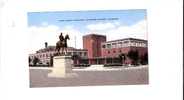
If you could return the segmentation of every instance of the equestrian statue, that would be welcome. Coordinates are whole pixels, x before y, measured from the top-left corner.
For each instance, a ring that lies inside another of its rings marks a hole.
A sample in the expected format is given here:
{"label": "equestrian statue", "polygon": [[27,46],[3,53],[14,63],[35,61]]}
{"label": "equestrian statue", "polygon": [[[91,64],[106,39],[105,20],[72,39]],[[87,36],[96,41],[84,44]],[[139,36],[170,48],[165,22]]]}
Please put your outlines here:
{"label": "equestrian statue", "polygon": [[[55,50],[57,55],[66,55],[67,53],[67,46],[68,48],[67,44],[67,40],[71,40],[70,39],[68,34],[64,35],[66,36],[64,37],[62,32],[61,31],[59,38],[59,40],[56,44],[56,49]],[[61,54],[60,52],[61,49]]]}

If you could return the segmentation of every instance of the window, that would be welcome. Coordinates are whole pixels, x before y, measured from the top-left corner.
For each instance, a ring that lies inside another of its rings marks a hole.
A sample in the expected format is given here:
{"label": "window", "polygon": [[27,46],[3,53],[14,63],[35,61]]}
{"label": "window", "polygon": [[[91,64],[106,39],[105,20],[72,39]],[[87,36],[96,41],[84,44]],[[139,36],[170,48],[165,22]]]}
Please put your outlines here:
{"label": "window", "polygon": [[68,52],[68,55],[71,55],[71,52]]}
{"label": "window", "polygon": [[146,47],[146,44],[144,43],[141,44],[143,45],[141,46]]}
{"label": "window", "polygon": [[136,41],[131,41],[130,47],[131,46],[136,46]]}
{"label": "window", "polygon": [[136,43],[137,48],[139,45],[139,43]]}
{"label": "window", "polygon": [[75,52],[73,52],[73,55],[77,55],[77,53]]}
{"label": "window", "polygon": [[84,52],[84,56],[87,56],[87,54],[88,53]]}
{"label": "window", "polygon": [[122,42],[118,42],[117,48],[118,47],[122,47]]}
{"label": "window", "polygon": [[126,47],[129,46],[129,41],[125,40],[127,41],[123,41],[123,43],[122,47]]}
{"label": "window", "polygon": [[108,51],[108,54],[110,54],[110,51]]}
{"label": "window", "polygon": [[123,51],[119,50],[120,53]]}
{"label": "window", "polygon": [[82,56],[82,54],[83,53],[79,52],[79,55]]}
{"label": "window", "polygon": [[103,46],[102,44],[102,48],[106,48],[106,47],[105,43]]}
{"label": "window", "polygon": [[116,43],[112,43],[112,48],[116,48]]}
{"label": "window", "polygon": [[128,43],[130,41],[125,41],[122,43]]}
{"label": "window", "polygon": [[107,48],[111,48],[111,44],[107,44]]}

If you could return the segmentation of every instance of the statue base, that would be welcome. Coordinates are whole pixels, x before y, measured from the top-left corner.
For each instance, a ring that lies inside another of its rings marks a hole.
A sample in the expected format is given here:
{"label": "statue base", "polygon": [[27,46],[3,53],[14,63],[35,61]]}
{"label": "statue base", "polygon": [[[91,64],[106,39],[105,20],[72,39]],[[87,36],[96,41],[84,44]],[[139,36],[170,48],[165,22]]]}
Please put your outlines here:
{"label": "statue base", "polygon": [[73,77],[77,77],[77,74],[75,73],[73,73],[72,69],[73,65],[72,61],[71,56],[55,56],[53,59],[53,67],[52,72],[48,74],[48,77],[57,77],[64,78]]}

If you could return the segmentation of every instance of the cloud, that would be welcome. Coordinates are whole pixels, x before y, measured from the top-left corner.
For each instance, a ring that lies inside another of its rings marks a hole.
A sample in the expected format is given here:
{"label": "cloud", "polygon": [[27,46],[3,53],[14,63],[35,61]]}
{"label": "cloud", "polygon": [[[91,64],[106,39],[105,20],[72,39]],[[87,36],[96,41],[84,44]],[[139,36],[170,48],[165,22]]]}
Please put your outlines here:
{"label": "cloud", "polygon": [[68,42],[69,46],[75,47],[75,38],[77,43],[76,44],[77,48],[82,48],[82,37],[81,33],[77,30],[72,27],[74,26],[66,26],[62,28],[59,27],[55,25],[43,25],[39,26],[32,26],[28,28],[29,34],[29,48],[30,48],[29,52],[32,53],[33,53],[38,50],[42,48],[44,48],[44,43],[47,42],[48,42],[48,45],[55,45],[58,40],[59,40],[58,36],[59,36],[62,31],[64,35],[69,34],[70,38],[70,40]]}
{"label": "cloud", "polygon": [[[101,24],[97,23],[95,26],[95,24],[91,24],[86,26],[89,30],[90,31],[94,32],[92,33],[97,33],[102,34],[107,36],[107,37],[108,42],[110,40],[114,40],[119,39],[133,37],[131,38],[147,39],[147,25],[146,20],[142,20],[130,26],[120,25],[122,24],[115,22],[117,23],[99,23]],[[89,26],[93,26],[94,27],[89,27]],[[96,25],[96,29],[95,27]]]}
{"label": "cloud", "polygon": [[47,42],[50,44],[48,45],[53,45],[55,44],[57,35],[59,35],[59,27],[58,27],[54,25],[51,25],[47,26],[38,26],[40,27],[36,26],[32,26],[28,28],[29,36],[29,42],[30,52],[35,52],[35,51],[40,49],[44,47],[44,43]]}
{"label": "cloud", "polygon": [[44,26],[48,26],[48,22],[42,22],[41,25]]}
{"label": "cloud", "polygon": [[61,30],[64,34],[65,36],[65,34],[69,34],[70,40],[68,42],[69,46],[79,48],[83,48],[83,44],[82,39],[83,33],[82,33],[78,30],[73,27],[75,26],[70,25],[72,26],[68,25],[70,26],[66,26],[61,29]]}
{"label": "cloud", "polygon": [[[117,22],[113,23],[98,23],[95,25],[99,27],[98,28],[94,28],[95,24],[92,24],[85,26],[89,29],[84,33],[82,33],[81,34],[81,30],[77,30],[74,26],[70,25],[65,26],[61,27],[54,25],[47,25],[47,23],[43,24],[45,25],[37,26],[32,26],[28,28],[29,32],[30,36],[29,34],[30,41],[29,43],[30,49],[29,51],[33,53],[37,50],[44,48],[44,43],[47,42],[48,42],[49,45],[55,45],[58,40],[59,40],[58,36],[59,36],[61,31],[62,33],[63,31],[64,35],[69,34],[70,38],[70,39],[68,42],[69,46],[74,47],[76,46],[78,48],[82,48],[83,44],[82,40],[82,36],[86,34],[85,33],[93,33],[102,34],[107,36],[107,40],[113,40],[127,38],[129,37],[143,39],[147,39],[147,27],[146,20],[142,20],[130,26],[124,26]],[[81,27],[81,28],[85,28],[86,27]]]}
{"label": "cloud", "polygon": [[111,40],[121,38],[130,38],[128,37],[143,39],[147,39],[147,25],[146,20],[142,20],[133,25],[129,26],[120,26],[115,29],[111,30],[108,30],[107,33],[109,35],[109,39]]}

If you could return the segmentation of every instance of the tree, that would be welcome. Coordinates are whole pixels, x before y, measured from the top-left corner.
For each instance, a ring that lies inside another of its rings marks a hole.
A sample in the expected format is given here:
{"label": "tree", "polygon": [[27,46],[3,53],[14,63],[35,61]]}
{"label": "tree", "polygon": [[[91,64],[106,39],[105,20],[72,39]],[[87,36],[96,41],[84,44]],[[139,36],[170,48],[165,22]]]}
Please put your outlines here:
{"label": "tree", "polygon": [[50,66],[53,66],[53,56],[51,54],[50,59]]}
{"label": "tree", "polygon": [[39,63],[40,62],[39,58],[35,57],[34,57],[33,61],[33,65],[36,66],[38,62]]}
{"label": "tree", "polygon": [[133,62],[132,63],[133,65],[137,65],[138,64],[139,56],[138,51],[136,50],[130,50],[127,55]]}
{"label": "tree", "polygon": [[30,64],[32,60],[29,56],[29,64]]}
{"label": "tree", "polygon": [[76,63],[80,60],[80,56],[75,54],[75,55],[72,56],[72,60],[74,61],[74,64],[78,64]]}
{"label": "tree", "polygon": [[126,55],[123,53],[122,52],[119,56],[120,62],[121,60],[123,64],[124,63],[126,59]]}
{"label": "tree", "polygon": [[145,65],[148,64],[148,53],[147,52],[142,56],[141,57],[141,64]]}
{"label": "tree", "polygon": [[144,58],[145,64],[148,64],[148,55],[147,51],[144,55]]}

